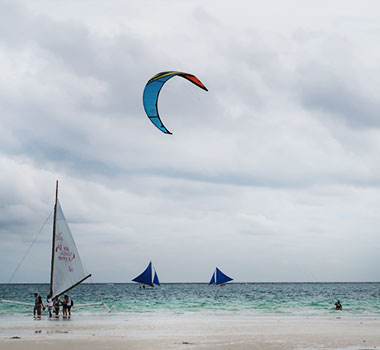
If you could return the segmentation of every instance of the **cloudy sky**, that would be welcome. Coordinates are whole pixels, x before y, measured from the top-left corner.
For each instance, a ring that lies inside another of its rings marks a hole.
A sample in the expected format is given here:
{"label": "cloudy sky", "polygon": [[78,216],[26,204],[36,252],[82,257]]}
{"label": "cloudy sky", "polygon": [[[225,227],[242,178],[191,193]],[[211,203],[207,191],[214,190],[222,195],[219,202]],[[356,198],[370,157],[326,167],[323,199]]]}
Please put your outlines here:
{"label": "cloudy sky", "polygon": [[[51,222],[42,227],[54,207],[55,180],[60,180],[60,201],[86,267],[96,282],[128,282],[153,261],[162,282],[208,281],[216,265],[237,281],[380,281],[380,98],[380,4],[376,1],[279,0],[259,1],[203,1],[152,0],[126,1],[0,0],[0,282],[7,282],[34,238],[43,229],[12,282],[47,282],[49,278]],[[155,74],[167,69],[194,73],[209,88],[207,93],[181,78],[171,79],[162,90],[159,106],[163,122],[174,135],[166,135],[157,130],[145,115],[142,104],[142,94],[146,81]]]}

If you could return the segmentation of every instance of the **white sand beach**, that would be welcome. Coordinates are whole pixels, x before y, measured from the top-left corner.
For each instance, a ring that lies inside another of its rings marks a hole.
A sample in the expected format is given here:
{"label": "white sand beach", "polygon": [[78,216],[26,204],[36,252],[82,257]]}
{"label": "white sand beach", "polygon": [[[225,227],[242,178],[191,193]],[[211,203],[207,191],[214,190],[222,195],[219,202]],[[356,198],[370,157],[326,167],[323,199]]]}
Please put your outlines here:
{"label": "white sand beach", "polygon": [[368,317],[347,318],[333,317],[327,318],[309,317],[285,317],[221,316],[186,316],[176,315],[160,318],[156,316],[139,316],[135,318],[130,316],[122,317],[87,320],[83,318],[79,320],[73,319],[69,321],[60,320],[56,321],[43,320],[39,321],[2,321],[0,325],[0,346],[1,350],[16,349],[58,349],[140,349],[275,349],[351,349],[376,349],[380,347],[380,319]]}

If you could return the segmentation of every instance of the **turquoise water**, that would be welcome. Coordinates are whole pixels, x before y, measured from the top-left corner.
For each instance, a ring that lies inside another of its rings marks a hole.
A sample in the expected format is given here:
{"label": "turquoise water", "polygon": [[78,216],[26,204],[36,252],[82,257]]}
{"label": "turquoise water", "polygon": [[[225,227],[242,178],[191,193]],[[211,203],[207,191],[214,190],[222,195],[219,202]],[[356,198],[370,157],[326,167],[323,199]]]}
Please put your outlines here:
{"label": "turquoise water", "polygon": [[[233,283],[220,287],[209,286],[206,284],[185,283],[181,284],[164,284],[153,289],[141,289],[135,284],[83,284],[77,287],[69,293],[76,304],[103,301],[111,307],[113,314],[137,313],[142,314],[179,314],[196,313],[200,314],[253,315],[271,315],[320,316],[337,315],[334,306],[335,299],[340,299],[343,305],[343,311],[339,315],[347,315],[380,316],[380,283]],[[28,302],[33,302],[33,293],[37,292],[43,296],[47,295],[49,287],[47,284],[0,284],[0,298]],[[32,307],[0,303],[0,318],[11,315],[30,315]],[[106,313],[105,308],[98,306],[82,308],[76,308],[74,312],[98,314]]]}

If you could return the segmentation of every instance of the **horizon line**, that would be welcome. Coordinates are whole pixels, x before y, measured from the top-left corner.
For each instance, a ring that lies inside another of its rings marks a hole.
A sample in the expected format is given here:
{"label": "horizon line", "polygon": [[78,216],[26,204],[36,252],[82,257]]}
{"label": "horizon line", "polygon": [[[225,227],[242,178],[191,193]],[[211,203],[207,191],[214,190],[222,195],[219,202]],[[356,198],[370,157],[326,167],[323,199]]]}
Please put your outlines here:
{"label": "horizon line", "polygon": [[[339,283],[343,284],[346,283],[380,283],[380,281],[274,281],[256,281],[252,282],[248,281],[232,281],[225,284],[292,284],[290,283],[297,284],[318,284]],[[0,285],[8,285],[27,284],[31,285],[38,284],[44,284],[49,285],[49,282],[0,282]],[[128,284],[135,285],[137,282],[87,282],[81,283],[86,285],[99,284]],[[209,282],[161,282],[160,280],[160,284],[209,284]]]}

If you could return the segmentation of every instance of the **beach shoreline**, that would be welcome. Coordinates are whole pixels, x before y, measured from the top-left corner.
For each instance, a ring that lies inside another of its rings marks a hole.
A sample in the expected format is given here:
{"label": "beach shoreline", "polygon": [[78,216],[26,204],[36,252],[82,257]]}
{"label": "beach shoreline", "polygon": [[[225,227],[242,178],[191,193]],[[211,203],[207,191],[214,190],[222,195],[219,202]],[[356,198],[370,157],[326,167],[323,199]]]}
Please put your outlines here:
{"label": "beach shoreline", "polygon": [[364,316],[357,317],[333,316],[329,317],[301,316],[277,316],[199,315],[142,315],[134,317],[129,315],[113,317],[100,317],[86,320],[86,318],[66,320],[52,320],[44,319],[40,321],[28,320],[7,322],[3,319],[0,323],[0,349],[14,349],[63,349],[69,347],[73,349],[171,349],[183,348],[200,349],[327,349],[375,349],[380,347],[380,318]]}

